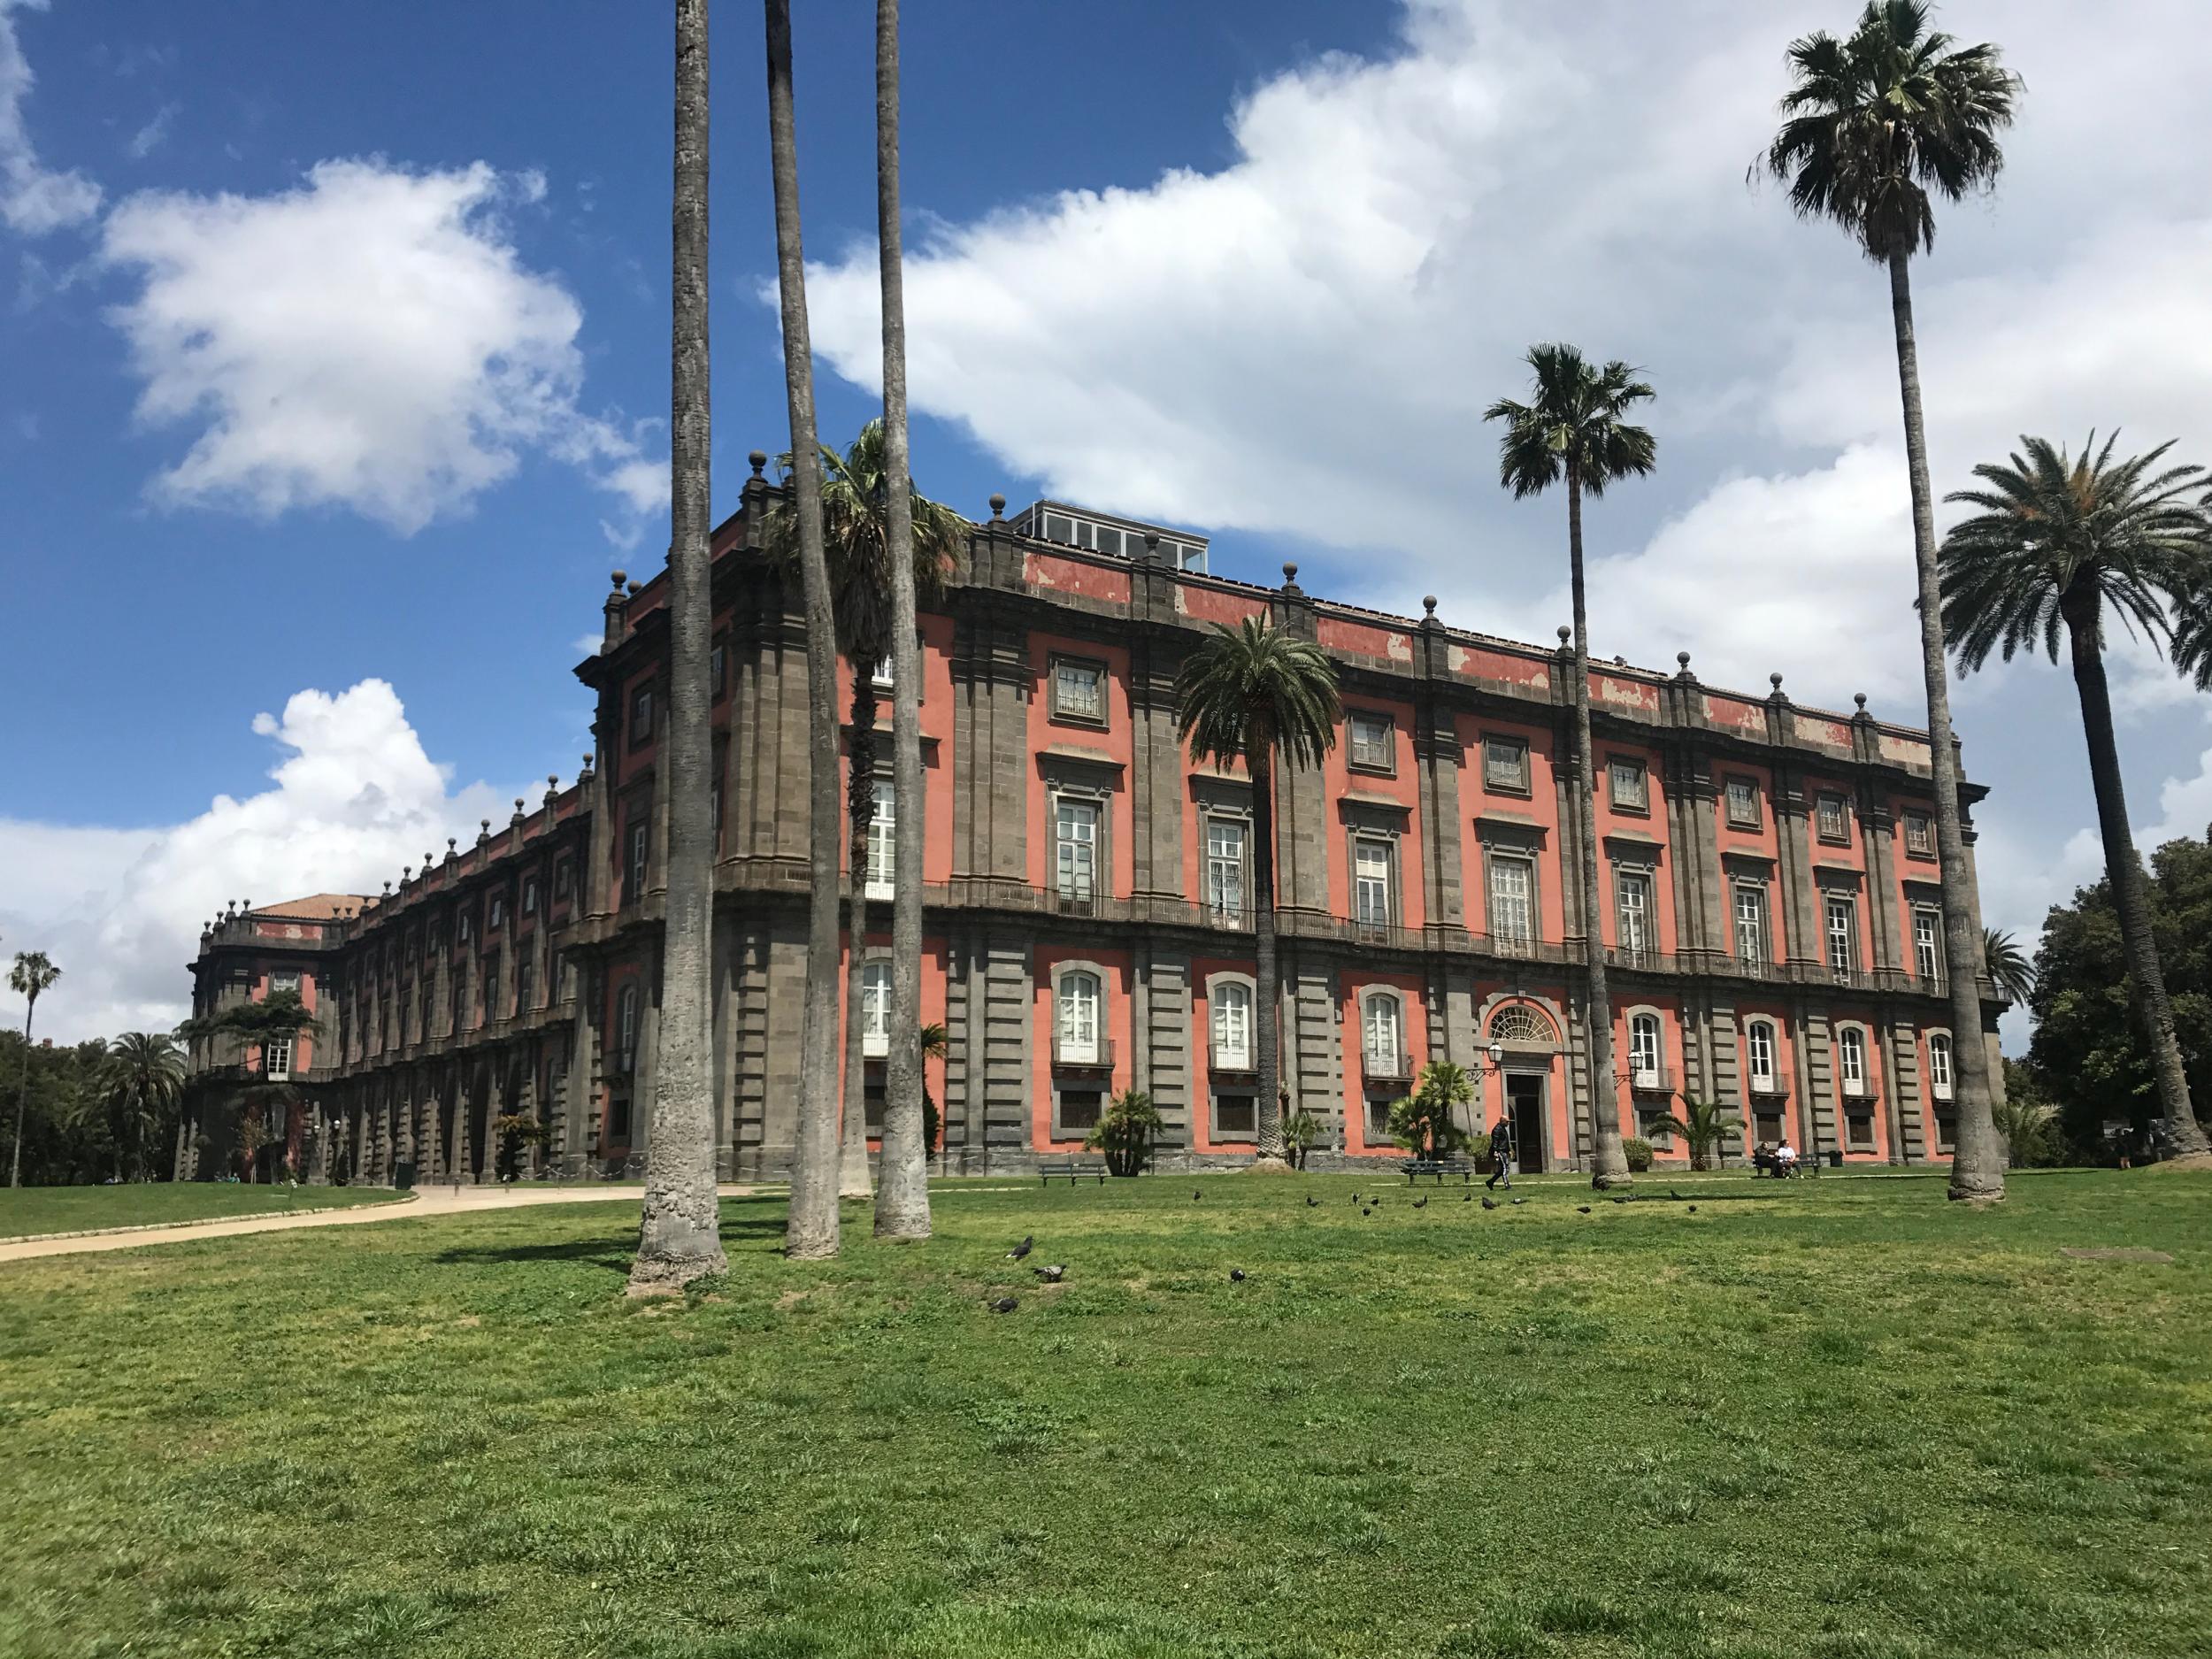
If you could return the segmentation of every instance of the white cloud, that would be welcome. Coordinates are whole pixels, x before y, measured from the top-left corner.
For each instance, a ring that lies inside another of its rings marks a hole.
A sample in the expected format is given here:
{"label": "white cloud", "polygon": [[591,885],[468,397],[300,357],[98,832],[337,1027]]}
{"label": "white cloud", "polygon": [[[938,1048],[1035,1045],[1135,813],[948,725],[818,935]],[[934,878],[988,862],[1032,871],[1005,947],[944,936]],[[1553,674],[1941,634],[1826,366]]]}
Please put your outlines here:
{"label": "white cloud", "polygon": [[170,127],[182,108],[181,104],[173,101],[163,104],[148,121],[135,132],[126,146],[126,152],[133,159],[143,159],[166,142]]}
{"label": "white cloud", "polygon": [[408,534],[439,517],[464,512],[481,492],[514,474],[525,452],[538,449],[577,467],[639,514],[665,502],[652,486],[666,471],[616,424],[580,411],[581,310],[565,288],[524,265],[501,211],[543,194],[541,174],[500,175],[487,165],[421,173],[374,159],[323,161],[294,190],[262,197],[146,193],[126,199],[109,216],[102,244],[105,262],[143,273],[140,294],[113,313],[145,384],[137,409],[143,422],[199,428],[188,454],[155,482],[155,495],[168,503],[235,506],[268,517],[300,507],[344,506]]}
{"label": "white cloud", "polygon": [[99,185],[75,171],[53,172],[41,165],[25,120],[24,109],[35,81],[18,39],[13,13],[47,9],[47,0],[0,0],[0,217],[12,229],[26,235],[40,235],[88,220],[98,211],[102,193]]}
{"label": "white cloud", "polygon": [[252,727],[282,752],[268,789],[242,797],[218,795],[204,813],[172,827],[131,830],[0,819],[0,931],[10,949],[45,949],[65,970],[65,978],[41,1004],[41,1028],[60,1040],[171,1025],[188,1010],[188,964],[204,923],[231,900],[268,903],[323,891],[374,893],[453,836],[472,841],[480,818],[505,820],[511,801],[480,782],[455,792],[446,770],[428,758],[391,685],[371,679],[335,695],[303,689],[277,715],[257,715]]}

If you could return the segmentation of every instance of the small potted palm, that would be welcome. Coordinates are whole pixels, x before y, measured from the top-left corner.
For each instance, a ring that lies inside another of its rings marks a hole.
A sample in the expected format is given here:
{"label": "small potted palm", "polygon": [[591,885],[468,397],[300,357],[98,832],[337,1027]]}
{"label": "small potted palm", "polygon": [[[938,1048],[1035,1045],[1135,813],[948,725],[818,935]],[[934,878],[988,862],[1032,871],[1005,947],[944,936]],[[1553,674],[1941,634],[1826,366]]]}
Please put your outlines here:
{"label": "small potted palm", "polygon": [[1153,1137],[1162,1126],[1162,1120],[1146,1092],[1132,1088],[1114,1095],[1084,1141],[1086,1150],[1102,1151],[1109,1173],[1119,1178],[1141,1173],[1149,1158]]}
{"label": "small potted palm", "polygon": [[1426,1066],[1413,1094],[1391,1104],[1387,1129],[1390,1139],[1418,1159],[1441,1159],[1463,1150],[1469,1137],[1455,1120],[1454,1108],[1470,1103],[1474,1090],[1467,1071],[1454,1062],[1439,1060]]}

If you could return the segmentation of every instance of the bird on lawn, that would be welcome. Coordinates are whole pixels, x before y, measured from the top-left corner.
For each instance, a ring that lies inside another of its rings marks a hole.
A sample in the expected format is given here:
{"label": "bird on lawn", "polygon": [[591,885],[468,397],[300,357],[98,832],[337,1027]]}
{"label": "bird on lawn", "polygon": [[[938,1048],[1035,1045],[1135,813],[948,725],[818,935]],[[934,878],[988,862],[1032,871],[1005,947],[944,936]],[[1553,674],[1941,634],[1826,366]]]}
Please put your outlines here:
{"label": "bird on lawn", "polygon": [[1697,1207],[1694,1202],[1688,1206],[1688,1213],[1696,1213]]}
{"label": "bird on lawn", "polygon": [[1372,1212],[1371,1209],[1363,1206],[1361,1212],[1363,1217],[1371,1216]]}
{"label": "bird on lawn", "polygon": [[1498,1207],[1495,1201],[1486,1194],[1481,1199],[1481,1207],[1486,1210],[1494,1210]]}
{"label": "bird on lawn", "polygon": [[1200,1202],[1202,1198],[1202,1191],[1194,1188],[1192,1196],[1194,1202]]}
{"label": "bird on lawn", "polygon": [[1016,1310],[1019,1304],[1015,1297],[1010,1295],[997,1299],[989,1304],[992,1311],[1001,1314],[1008,1314]]}
{"label": "bird on lawn", "polygon": [[1579,1214],[1587,1215],[1591,1213],[1591,1207],[1586,1204],[1578,1206],[1576,1210]]}
{"label": "bird on lawn", "polygon": [[1060,1283],[1066,1271],[1064,1264],[1054,1263],[1037,1267],[1032,1270],[1042,1281],[1048,1283]]}
{"label": "bird on lawn", "polygon": [[1521,1197],[1515,1197],[1510,1201],[1511,1204],[1517,1207],[1525,1203],[1526,1200]]}
{"label": "bird on lawn", "polygon": [[1008,1260],[1021,1260],[1030,1254],[1033,1247],[1033,1235],[1025,1235],[1024,1239],[1008,1253]]}
{"label": "bird on lawn", "polygon": [[1429,1201],[1425,1195],[1414,1201],[1413,1207],[1417,1209],[1425,1208]]}
{"label": "bird on lawn", "polygon": [[1305,1202],[1308,1207],[1317,1207],[1321,1201],[1310,1194],[1306,1194]]}
{"label": "bird on lawn", "polygon": [[1463,1202],[1471,1202],[1475,1195],[1470,1191],[1463,1194]]}
{"label": "bird on lawn", "polygon": [[1231,1269],[1229,1276],[1232,1282],[1243,1282],[1247,1276],[1242,1269]]}

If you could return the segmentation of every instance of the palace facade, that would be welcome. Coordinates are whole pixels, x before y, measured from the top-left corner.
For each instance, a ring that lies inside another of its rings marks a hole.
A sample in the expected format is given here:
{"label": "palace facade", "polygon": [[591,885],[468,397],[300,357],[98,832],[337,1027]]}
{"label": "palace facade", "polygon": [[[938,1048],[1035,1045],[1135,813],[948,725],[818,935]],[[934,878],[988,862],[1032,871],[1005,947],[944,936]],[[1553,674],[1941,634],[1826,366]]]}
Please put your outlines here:
{"label": "palace facade", "polygon": [[[1163,1162],[1238,1162],[1256,1129],[1248,786],[1241,770],[1194,765],[1177,742],[1172,680],[1207,627],[1256,616],[1318,641],[1340,667],[1345,725],[1324,764],[1278,775],[1283,1087],[1323,1126],[1315,1162],[1392,1154],[1384,1119],[1430,1059],[1455,1059],[1476,1077],[1478,1126],[1509,1112],[1531,1167],[1581,1167],[1589,1155],[1591,1105],[1579,969],[1588,930],[1577,881],[1571,655],[1481,634],[1317,598],[1209,574],[1204,537],[1048,502],[1009,519],[995,496],[940,606],[920,619],[926,845],[923,1020],[945,1025],[947,1053],[926,1063],[947,1171],[1025,1169],[1077,1146],[1113,1091],[1146,1088],[1165,1120]],[[1702,685],[1684,652],[1674,672],[1593,664],[1596,811],[1623,1129],[1679,1160],[1678,1138],[1651,1128],[1690,1095],[1724,1102],[1740,1123],[1729,1151],[1761,1138],[1855,1162],[1916,1162],[1949,1154],[1952,1043],[1925,733],[1820,710]],[[666,809],[658,757],[668,657],[666,572],[604,596],[603,646],[575,672],[598,696],[594,752],[575,780],[405,867],[383,893],[234,907],[208,927],[194,967],[196,1013],[296,987],[318,1026],[265,1060],[305,1103],[264,1161],[288,1154],[314,1179],[491,1179],[501,1118],[540,1125],[524,1168],[618,1174],[641,1166],[655,1087]],[[717,899],[713,982],[720,1160],[727,1177],[775,1176],[788,1165],[798,1090],[808,872],[805,637],[797,581],[757,550],[772,485],[757,452],[741,509],[714,534]],[[180,1179],[236,1170],[240,1091],[265,1057],[201,1042],[177,1157]],[[872,1117],[880,1100],[888,904],[861,946]],[[867,879],[887,901],[897,800],[880,785]],[[1984,977],[1985,1043],[2002,1006]]]}

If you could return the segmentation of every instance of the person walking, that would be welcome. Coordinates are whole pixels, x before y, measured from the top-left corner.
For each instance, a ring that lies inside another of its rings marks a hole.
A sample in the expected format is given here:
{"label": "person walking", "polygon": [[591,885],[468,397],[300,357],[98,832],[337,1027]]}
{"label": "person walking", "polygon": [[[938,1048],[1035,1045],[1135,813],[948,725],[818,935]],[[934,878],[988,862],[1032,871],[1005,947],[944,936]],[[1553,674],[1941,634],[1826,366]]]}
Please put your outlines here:
{"label": "person walking", "polygon": [[1486,1184],[1486,1188],[1494,1188],[1501,1181],[1510,1191],[1513,1154],[1513,1136],[1509,1115],[1502,1115],[1491,1131],[1489,1143],[1493,1171]]}

